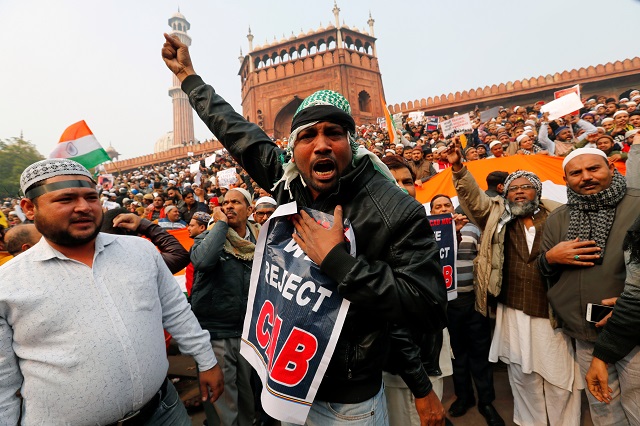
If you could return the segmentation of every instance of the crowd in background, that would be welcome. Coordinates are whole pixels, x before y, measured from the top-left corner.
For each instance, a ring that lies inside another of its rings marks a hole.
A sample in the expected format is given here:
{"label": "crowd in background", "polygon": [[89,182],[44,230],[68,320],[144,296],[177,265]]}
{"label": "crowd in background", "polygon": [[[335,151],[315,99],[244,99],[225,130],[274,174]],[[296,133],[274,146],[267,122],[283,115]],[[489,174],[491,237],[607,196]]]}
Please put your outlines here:
{"label": "crowd in background", "polygon": [[[572,150],[583,147],[593,147],[604,151],[612,162],[625,161],[634,136],[640,128],[640,108],[636,110],[640,97],[640,91],[631,89],[619,98],[595,95],[583,101],[585,107],[575,114],[549,121],[540,110],[545,101],[539,101],[532,105],[501,107],[497,116],[482,123],[479,110],[469,112],[473,128],[472,132],[445,138],[440,126],[435,127],[424,121],[415,122],[407,116],[403,116],[403,128],[395,130],[397,134],[391,144],[388,129],[377,124],[364,124],[357,127],[357,142],[380,157],[395,155],[402,155],[416,175],[416,184],[420,186],[436,174],[450,166],[442,153],[451,142],[456,143],[462,150],[465,162],[514,155],[553,155],[565,157]],[[220,205],[226,191],[235,186],[247,189],[254,199],[269,195],[269,188],[260,188],[225,150],[210,167],[204,167],[204,157],[190,157],[122,172],[115,172],[112,184],[102,189],[103,205],[106,210],[121,207],[168,228],[186,227],[195,211],[212,212],[214,207]],[[14,197],[3,200],[2,210],[9,228],[26,220],[17,206],[20,199]],[[237,181],[228,185],[217,185],[216,172],[230,168],[237,168]],[[198,176],[191,174],[190,165],[199,161],[201,165]],[[273,141],[283,148],[287,144],[285,138]],[[438,118],[441,122],[452,117],[446,115]],[[167,209],[171,204],[177,207],[172,214],[172,208]]]}

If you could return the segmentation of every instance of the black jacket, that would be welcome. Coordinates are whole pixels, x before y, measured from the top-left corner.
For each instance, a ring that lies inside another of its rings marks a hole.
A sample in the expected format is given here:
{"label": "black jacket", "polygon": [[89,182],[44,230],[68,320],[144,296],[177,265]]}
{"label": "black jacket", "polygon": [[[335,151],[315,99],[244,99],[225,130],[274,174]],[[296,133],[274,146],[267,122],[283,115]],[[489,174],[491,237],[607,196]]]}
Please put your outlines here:
{"label": "black jacket", "polygon": [[[189,255],[194,268],[193,286],[190,301],[192,309],[202,328],[208,330],[212,340],[237,337],[241,337],[247,303],[251,272],[252,261],[242,260],[237,258],[223,250],[224,245],[229,227],[225,221],[218,221],[212,229],[196,236]],[[252,234],[252,240],[255,244],[255,238]]]}
{"label": "black jacket", "polygon": [[[279,205],[295,199],[299,207],[308,207],[332,214],[336,205],[342,205],[344,217],[350,220],[355,234],[357,257],[350,256],[345,244],[338,245],[330,252],[320,266],[323,271],[337,282],[340,294],[352,303],[329,366],[316,396],[318,400],[342,403],[357,403],[373,397],[380,389],[382,368],[387,358],[388,350],[402,352],[400,373],[417,397],[425,396],[432,388],[420,359],[419,348],[411,342],[409,327],[415,327],[424,332],[437,333],[446,326],[446,292],[439,262],[439,251],[422,205],[399,189],[395,184],[376,171],[367,157],[342,175],[335,193],[320,195],[315,201],[299,177],[293,180],[289,192],[281,184],[272,192]],[[190,76],[181,84],[196,112],[231,154],[262,188],[271,188],[282,175],[284,154],[258,126],[247,121],[198,76]]]}

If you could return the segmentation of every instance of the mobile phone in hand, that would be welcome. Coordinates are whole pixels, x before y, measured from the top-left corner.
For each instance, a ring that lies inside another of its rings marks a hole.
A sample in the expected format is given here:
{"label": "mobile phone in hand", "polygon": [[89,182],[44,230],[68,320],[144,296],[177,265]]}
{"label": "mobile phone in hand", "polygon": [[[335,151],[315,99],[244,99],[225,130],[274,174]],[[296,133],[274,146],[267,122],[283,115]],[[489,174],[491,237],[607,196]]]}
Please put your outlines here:
{"label": "mobile phone in hand", "polygon": [[606,316],[613,310],[613,306],[607,306],[598,304],[588,303],[587,306],[586,317],[586,321],[596,323],[602,320]]}

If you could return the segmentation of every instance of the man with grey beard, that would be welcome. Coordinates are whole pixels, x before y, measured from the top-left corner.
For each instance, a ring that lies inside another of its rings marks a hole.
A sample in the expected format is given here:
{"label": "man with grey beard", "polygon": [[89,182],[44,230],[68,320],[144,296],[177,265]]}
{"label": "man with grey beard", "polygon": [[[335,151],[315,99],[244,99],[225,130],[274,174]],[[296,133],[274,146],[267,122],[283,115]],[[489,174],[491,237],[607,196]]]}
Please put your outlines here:
{"label": "man with grey beard", "polygon": [[472,175],[462,163],[460,149],[450,148],[445,152],[452,167],[453,182],[464,212],[482,231],[485,237],[481,241],[474,267],[476,278],[476,311],[488,315],[487,302],[488,295],[497,296],[496,326],[488,359],[493,362],[500,360],[508,364],[508,373],[514,399],[514,423],[525,425],[580,425],[580,377],[575,374],[574,352],[569,338],[553,327],[553,316],[548,307],[545,284],[536,263],[542,234],[548,215],[561,204],[548,200],[541,200],[542,184],[535,174],[522,170],[511,173],[505,181],[502,196],[489,197],[480,189]]}

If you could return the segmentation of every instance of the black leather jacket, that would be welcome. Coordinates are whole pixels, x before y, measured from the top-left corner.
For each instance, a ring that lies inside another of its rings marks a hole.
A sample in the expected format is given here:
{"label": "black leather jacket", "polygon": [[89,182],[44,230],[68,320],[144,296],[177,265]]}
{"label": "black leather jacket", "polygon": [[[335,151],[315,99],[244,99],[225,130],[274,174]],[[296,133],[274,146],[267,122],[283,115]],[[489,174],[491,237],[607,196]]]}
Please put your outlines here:
{"label": "black leather jacket", "polygon": [[[295,200],[299,207],[308,207],[332,214],[336,205],[342,205],[344,217],[350,220],[355,234],[357,257],[350,256],[345,243],[338,245],[330,252],[320,266],[323,271],[337,282],[340,294],[352,303],[329,366],[316,396],[318,400],[342,403],[357,403],[371,398],[380,390],[382,369],[387,359],[389,349],[402,353],[399,371],[417,398],[425,396],[432,388],[420,359],[420,349],[411,342],[410,326],[432,334],[438,332],[446,326],[446,292],[439,262],[439,251],[423,207],[375,169],[367,157],[344,173],[334,193],[320,195],[315,201],[299,177],[293,180],[289,192],[280,183],[272,193],[279,204]],[[258,126],[247,121],[198,76],[190,76],[182,82],[182,87],[199,116],[238,162],[261,187],[270,189],[283,173],[284,154]]]}

